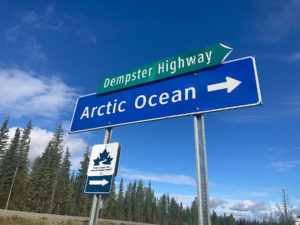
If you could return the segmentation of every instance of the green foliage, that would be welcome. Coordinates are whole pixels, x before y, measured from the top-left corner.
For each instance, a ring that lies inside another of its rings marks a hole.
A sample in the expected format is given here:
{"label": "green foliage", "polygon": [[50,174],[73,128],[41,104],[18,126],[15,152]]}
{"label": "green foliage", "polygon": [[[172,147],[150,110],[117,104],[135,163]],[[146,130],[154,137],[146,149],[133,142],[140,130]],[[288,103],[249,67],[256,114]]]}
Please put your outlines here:
{"label": "green foliage", "polygon": [[123,179],[122,177],[120,182],[119,189],[119,190],[117,198],[118,206],[117,216],[120,220],[124,220],[125,218],[125,207],[124,192]]}
{"label": "green foliage", "polygon": [[[60,124],[41,156],[35,159],[31,168],[29,170],[28,154],[30,147],[30,135],[32,127],[30,120],[26,126],[21,132],[18,127],[9,145],[7,145],[8,139],[8,117],[3,123],[0,129],[0,207],[5,208],[8,197],[10,188],[12,188],[11,196],[9,204],[9,209],[48,213],[52,213],[65,215],[88,216],[90,207],[90,196],[83,193],[86,181],[89,162],[89,147],[87,147],[77,173],[70,171],[71,164],[70,159],[71,156],[68,147],[62,160],[63,150],[63,131]],[[144,188],[142,180],[131,182],[125,187],[123,179],[121,179],[119,184],[118,193],[116,193],[116,183],[113,181],[109,202],[109,207],[105,210],[101,210],[101,217],[109,219],[127,220],[127,221],[151,223],[165,225],[198,225],[198,214],[197,199],[194,199],[190,207],[183,207],[182,203],[178,203],[176,199],[166,194],[156,197],[150,183]],[[214,211],[211,216],[212,225],[293,225],[294,221],[292,217],[291,207],[279,207],[266,217],[263,221],[259,221],[242,219],[237,220],[231,215],[218,216]],[[48,221],[29,221],[23,220],[19,223],[20,218],[14,217],[4,219],[0,217],[0,224],[48,224]],[[110,158],[107,151],[105,157],[109,163]],[[60,224],[71,224],[71,221],[67,221]],[[108,221],[101,224],[113,224]]]}
{"label": "green foliage", "polygon": [[83,160],[80,162],[81,166],[79,170],[78,175],[75,179],[74,190],[74,198],[77,211],[76,210],[76,215],[83,216],[88,216],[89,210],[89,196],[84,194],[83,193],[87,176],[88,167],[89,163],[89,147],[87,147],[85,152],[83,156]]}
{"label": "green foliage", "polygon": [[117,206],[118,208],[117,204],[116,193],[115,182],[114,179],[112,184],[111,191],[111,192],[109,196],[110,197],[109,200],[109,210],[104,210],[103,214],[104,218],[117,218]]}
{"label": "green foliage", "polygon": [[58,172],[57,181],[57,186],[55,196],[55,204],[57,204],[53,207],[56,208],[56,214],[60,214],[67,215],[71,214],[72,210],[72,199],[73,191],[70,178],[70,166],[71,168],[70,155],[71,157],[68,147],[67,149],[63,161]]}
{"label": "green foliage", "polygon": [[12,196],[10,202],[10,208],[16,210],[24,210],[25,206],[26,190],[28,178],[28,165],[29,163],[28,158],[28,154],[30,146],[30,137],[32,126],[32,121],[30,120],[25,128],[23,129],[21,139],[20,137],[19,147],[17,150],[18,164],[15,181],[13,185]]}
{"label": "green foliage", "polygon": [[49,223],[44,221],[35,220],[29,219],[24,218],[15,216],[10,216],[12,217],[0,217],[0,225],[49,225]]}
{"label": "green foliage", "polygon": [[13,182],[13,178],[17,167],[19,158],[18,156],[18,152],[20,136],[20,130],[18,127],[15,132],[14,138],[11,141],[9,148],[8,148],[3,156],[2,162],[0,166],[0,207],[3,208],[5,207],[7,199],[8,199],[9,191]]}
{"label": "green foliage", "polygon": [[0,129],[0,165],[2,160],[2,159],[6,149],[9,136],[8,135],[9,131],[7,127],[9,121],[9,117],[7,117],[4,121]]}
{"label": "green foliage", "polygon": [[50,213],[54,212],[54,199],[56,191],[58,180],[58,175],[61,164],[61,160],[63,148],[62,144],[63,138],[63,131],[60,124],[52,138],[52,139],[48,144],[42,156],[36,160],[35,160],[29,180],[28,189],[29,196],[27,197],[30,203],[28,207],[31,210],[37,212],[45,212]]}

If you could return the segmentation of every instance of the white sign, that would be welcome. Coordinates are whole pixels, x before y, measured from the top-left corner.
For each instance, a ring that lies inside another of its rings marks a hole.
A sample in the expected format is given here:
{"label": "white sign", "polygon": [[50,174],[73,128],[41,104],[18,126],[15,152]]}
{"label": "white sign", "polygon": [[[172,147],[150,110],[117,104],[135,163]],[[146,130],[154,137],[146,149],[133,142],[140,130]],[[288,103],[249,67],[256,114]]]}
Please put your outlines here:
{"label": "white sign", "polygon": [[122,146],[118,143],[112,143],[108,144],[96,145],[93,146],[88,169],[88,176],[105,176],[112,175],[116,176],[118,167],[119,158],[121,147]]}

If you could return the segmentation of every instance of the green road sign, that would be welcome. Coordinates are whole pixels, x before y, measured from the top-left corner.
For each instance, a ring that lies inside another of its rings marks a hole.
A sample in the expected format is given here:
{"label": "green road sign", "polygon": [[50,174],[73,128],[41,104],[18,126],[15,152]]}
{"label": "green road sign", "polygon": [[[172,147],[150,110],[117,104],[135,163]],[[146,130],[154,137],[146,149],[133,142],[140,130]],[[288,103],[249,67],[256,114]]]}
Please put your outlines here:
{"label": "green road sign", "polygon": [[122,89],[155,81],[187,73],[221,64],[233,49],[222,44],[217,44],[211,46],[192,51],[187,53],[175,56],[165,59],[131,70],[126,73],[117,75],[112,75],[101,79],[100,83],[97,94],[101,94],[111,92]]}

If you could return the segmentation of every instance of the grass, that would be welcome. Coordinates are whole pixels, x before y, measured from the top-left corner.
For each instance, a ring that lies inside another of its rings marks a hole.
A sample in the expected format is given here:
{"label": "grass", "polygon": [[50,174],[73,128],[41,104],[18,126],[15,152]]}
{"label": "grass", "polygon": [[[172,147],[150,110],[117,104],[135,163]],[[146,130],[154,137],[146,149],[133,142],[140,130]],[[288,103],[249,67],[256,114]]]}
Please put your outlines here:
{"label": "grass", "polygon": [[[17,216],[14,215],[14,216],[7,217],[3,216],[1,217],[0,215],[0,225],[76,225],[80,224],[84,225],[88,224],[88,220],[80,222],[72,222],[71,220],[65,221],[50,221],[45,217],[40,218],[42,219],[30,219]],[[106,222],[98,222],[99,225],[115,225],[115,223],[108,221],[104,221]],[[123,222],[121,225],[125,225]]]}
{"label": "grass", "polygon": [[49,225],[49,223],[47,223],[44,221],[39,221],[35,220],[27,219],[20,217],[16,216],[13,216],[9,217],[0,217],[0,225]]}
{"label": "grass", "polygon": [[35,219],[29,219],[16,216],[13,216],[9,217],[0,217],[0,225],[75,225],[71,222],[73,221],[66,221],[56,222],[44,221],[48,219],[44,217],[39,220],[38,219],[34,220]]}

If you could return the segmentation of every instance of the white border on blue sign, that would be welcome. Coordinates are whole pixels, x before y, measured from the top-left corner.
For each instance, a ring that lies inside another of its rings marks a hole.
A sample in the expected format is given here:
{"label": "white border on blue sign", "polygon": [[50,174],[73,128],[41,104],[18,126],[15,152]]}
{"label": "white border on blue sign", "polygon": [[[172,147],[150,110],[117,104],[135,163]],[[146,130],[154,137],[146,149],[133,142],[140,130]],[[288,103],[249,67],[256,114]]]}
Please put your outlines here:
{"label": "white border on blue sign", "polygon": [[260,88],[258,78],[256,65],[255,58],[252,56],[247,56],[249,57],[245,57],[229,61],[222,63],[223,64],[229,63],[231,62],[243,60],[249,58],[251,58],[253,62],[255,77],[258,96],[258,102],[256,103],[238,106],[228,107],[220,109],[209,110],[196,112],[189,113],[183,114],[164,117],[154,118],[145,120],[141,120],[132,122],[123,123],[112,125],[98,127],[94,128],[75,131],[71,131],[72,126],[75,113],[77,107],[78,101],[80,98],[92,95],[95,95],[96,93],[81,96],[77,99],[73,114],[72,120],[69,131],[70,134],[77,133],[79,133],[87,131],[91,131],[101,129],[109,128],[126,125],[134,124],[138,123],[154,121],[166,119],[174,118],[193,115],[197,115],[201,114],[214,112],[227,110],[232,109],[236,109],[250,107],[260,105],[262,104],[262,100]]}

